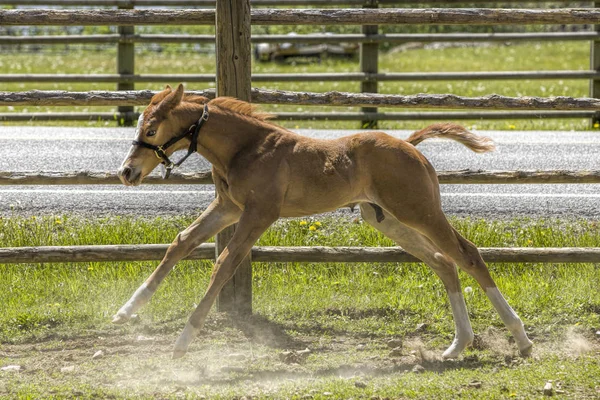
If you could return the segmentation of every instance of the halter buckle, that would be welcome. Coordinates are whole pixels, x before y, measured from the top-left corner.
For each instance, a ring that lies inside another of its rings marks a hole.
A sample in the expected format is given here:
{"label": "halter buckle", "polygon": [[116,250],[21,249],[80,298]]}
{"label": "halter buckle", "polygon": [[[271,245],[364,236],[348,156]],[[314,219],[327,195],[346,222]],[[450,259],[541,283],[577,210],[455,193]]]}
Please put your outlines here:
{"label": "halter buckle", "polygon": [[175,165],[171,162],[168,166],[164,163],[162,163],[160,164],[161,168],[161,175],[162,179],[168,179],[174,166]]}

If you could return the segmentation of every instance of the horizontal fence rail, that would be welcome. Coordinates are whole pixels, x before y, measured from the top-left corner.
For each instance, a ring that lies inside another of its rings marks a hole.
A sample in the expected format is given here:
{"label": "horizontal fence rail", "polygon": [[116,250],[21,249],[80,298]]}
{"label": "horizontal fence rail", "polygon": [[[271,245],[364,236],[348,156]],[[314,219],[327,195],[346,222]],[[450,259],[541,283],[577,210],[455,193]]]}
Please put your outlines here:
{"label": "horizontal fence rail", "polygon": [[[0,5],[35,6],[49,5],[58,6],[118,6],[123,7],[146,6],[199,6],[214,7],[217,0],[0,0]],[[365,0],[250,0],[251,5],[256,6],[270,6],[323,5],[357,5],[361,6],[365,4]],[[412,0],[376,0],[379,5],[426,4],[465,4],[464,0],[430,0],[419,2]],[[547,3],[557,3],[574,2],[571,0],[552,0],[543,2],[545,7]],[[496,2],[493,0],[472,0],[468,3],[491,3]],[[501,3],[523,3],[523,0],[505,0]]]}
{"label": "horizontal fence rail", "polygon": [[[574,79],[576,80],[583,79],[587,80],[600,78],[600,71],[575,71],[563,70],[561,71],[509,71],[487,72],[424,72],[388,73],[365,73],[361,72],[343,73],[305,73],[253,74],[250,79],[254,82],[309,82],[332,81],[350,81],[354,82],[373,81],[409,81],[432,80],[514,80]],[[215,82],[215,74],[0,74],[0,82],[101,82],[105,83],[126,82],[164,82],[168,81],[187,82]]]}
{"label": "horizontal fence rail", "polygon": [[[600,99],[588,98],[577,98],[562,96],[546,98],[542,97],[510,97],[495,95],[476,97],[468,97],[446,94],[389,95],[385,94],[339,92],[333,91],[320,93],[312,92],[298,92],[262,89],[252,89],[252,102],[261,104],[370,107],[371,106],[413,108],[456,109],[541,110],[600,111]],[[85,92],[51,91],[0,92],[0,106],[86,106],[147,105],[152,97],[157,91],[144,90],[140,91],[95,91]],[[199,91],[188,91],[187,93],[213,98],[215,93],[214,89]]]}
{"label": "horizontal fence rail", "polygon": [[278,43],[282,42],[295,43],[338,43],[342,42],[357,43],[395,43],[418,42],[478,42],[499,41],[503,42],[512,41],[580,41],[594,40],[600,38],[600,32],[583,31],[581,32],[555,32],[491,33],[457,33],[421,34],[417,33],[401,34],[392,33],[367,35],[363,34],[330,34],[280,35],[253,35],[251,40],[256,43]]}
{"label": "horizontal fence rail", "polygon": [[[595,111],[505,111],[485,112],[471,111],[469,112],[380,112],[375,113],[369,112],[284,112],[269,113],[273,116],[272,120],[284,121],[325,121],[329,120],[350,121],[374,120],[378,121],[445,120],[500,119],[511,119],[572,118],[591,118],[597,115]],[[101,112],[95,113],[88,112],[50,113],[29,113],[14,112],[10,113],[0,113],[0,121],[117,121],[121,118],[127,118],[133,121],[137,120],[140,113]]]}
{"label": "horizontal fence rail", "polygon": [[[0,248],[0,264],[31,263],[99,262],[124,261],[146,261],[161,260],[168,248],[167,244],[151,244],[147,245],[108,245],[86,246],[54,246],[34,247]],[[399,247],[330,247],[314,246],[308,247],[253,247],[251,253],[252,260],[256,262],[311,262],[315,263],[328,262],[389,262],[398,263],[421,262]],[[482,256],[486,262],[495,263],[596,263],[600,262],[600,248],[527,248],[479,248]],[[215,244],[203,244],[197,247],[185,260],[215,260]]]}
{"label": "horizontal fence rail", "polygon": [[[586,41],[600,39],[600,32],[585,32],[519,33],[488,33],[426,34],[379,34],[375,35],[355,34],[317,34],[295,35],[254,35],[250,38],[252,43],[305,43],[309,44],[318,43],[396,43],[419,42],[491,42],[498,41],[503,42],[526,41]],[[108,34],[104,35],[64,35],[42,36],[0,36],[0,45],[51,44],[137,43],[177,43],[214,44],[216,38],[212,35],[166,34],[137,34],[129,35]]]}
{"label": "horizontal fence rail", "polygon": [[[438,25],[520,25],[543,24],[600,24],[600,9],[486,9],[482,8],[460,9],[447,8],[429,9],[405,9],[388,8],[384,9],[251,9],[251,24],[260,25],[374,25],[399,24]],[[215,10],[193,9],[171,10],[163,9],[109,10],[14,9],[16,10],[0,10],[0,25],[18,25],[41,26],[49,25],[70,26],[128,25],[213,25],[215,21]]]}
{"label": "horizontal fence rail", "polygon": [[[466,169],[455,171],[437,171],[440,184],[563,184],[600,183],[600,170],[560,170],[538,171],[487,171]],[[115,172],[96,172],[84,171],[62,172],[22,172],[0,171],[0,186],[5,185],[101,185],[122,184]],[[157,175],[149,175],[144,180],[144,184],[165,184],[169,185],[190,184],[213,184],[211,171],[184,173],[178,172],[171,175],[170,179],[166,180]]]}
{"label": "horizontal fence rail", "polygon": [[[495,120],[504,119],[529,119],[552,118],[593,118],[597,113],[593,111],[506,111],[479,112],[477,111],[461,112],[445,112],[378,112],[376,113],[368,112],[280,112],[272,113],[274,116],[273,120],[294,120],[298,121],[305,120],[319,120],[360,121],[369,120],[382,121],[447,120],[462,120],[485,119]],[[9,115],[0,113],[0,121],[4,115]],[[22,121],[28,119],[23,117]]]}

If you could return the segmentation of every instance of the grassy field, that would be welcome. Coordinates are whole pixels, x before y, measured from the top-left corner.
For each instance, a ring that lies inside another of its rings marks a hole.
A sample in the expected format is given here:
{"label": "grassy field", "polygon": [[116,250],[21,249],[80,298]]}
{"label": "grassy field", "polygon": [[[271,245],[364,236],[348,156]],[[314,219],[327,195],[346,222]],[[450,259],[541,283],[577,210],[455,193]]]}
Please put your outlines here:
{"label": "grassy field", "polygon": [[[552,43],[500,45],[459,48],[419,49],[382,53],[379,64],[381,72],[450,71],[570,70],[587,70],[589,65],[589,42],[556,42]],[[508,96],[564,96],[583,97],[589,95],[588,80],[527,80],[523,81],[442,81],[389,82],[379,84],[379,92],[393,94],[450,93],[467,96],[477,96],[495,93]],[[83,52],[26,54],[6,53],[0,58],[0,73],[116,73],[115,50],[98,52],[87,51]],[[144,74],[157,73],[214,73],[215,60],[213,55],[194,53],[160,53],[140,52],[136,57],[136,73]],[[580,119],[538,119],[518,120],[501,121],[460,121],[466,125],[483,129],[544,129],[577,130],[589,128],[589,121]],[[329,59],[321,63],[254,63],[253,68],[254,73],[354,72],[359,70],[358,61]],[[269,88],[322,92],[331,90],[356,92],[361,90],[359,82],[335,82],[285,83],[281,82],[255,84],[260,87]],[[115,84],[65,83],[15,83],[3,83],[3,90],[20,91],[35,89],[84,91],[89,90],[114,90]],[[358,122],[316,121],[284,122],[288,127],[317,128],[358,128]],[[427,122],[386,122],[381,123],[382,129],[423,127]],[[264,106],[271,111],[308,111],[312,107],[280,106]],[[62,107],[59,111],[112,111],[112,108],[92,107]],[[16,107],[10,111],[46,112],[52,108],[46,107]],[[138,83],[136,89],[161,89],[165,83],[157,84]],[[187,88],[199,90],[213,85],[207,84],[188,84]],[[0,112],[6,112],[10,108],[0,106]],[[98,121],[86,123],[90,125],[103,125]],[[339,108],[339,111],[349,111],[349,108]],[[57,126],[66,122],[55,122]]]}
{"label": "grassy field", "polygon": [[[495,398],[538,398],[545,383],[552,379],[555,396],[590,400],[600,396],[600,339],[595,332],[600,329],[600,268],[591,264],[494,264],[489,266],[500,288],[523,319],[536,345],[532,359],[520,359],[502,323],[472,279],[461,273],[462,286],[474,288],[466,294],[471,321],[480,340],[457,361],[441,361],[440,354],[452,340],[454,327],[442,283],[422,264],[360,264],[254,263],[254,316],[241,319],[214,312],[184,360],[170,361],[171,346],[208,282],[210,262],[181,262],[137,319],[127,326],[111,326],[110,317],[157,265],[153,262],[105,263],[0,265],[0,366],[21,365],[21,372],[0,371],[0,398],[98,398],[198,398],[268,397],[273,398]],[[11,216],[0,219],[0,237],[4,246],[146,243],[167,243],[191,221],[192,217],[144,219],[122,218],[83,219],[65,216],[39,218]],[[480,246],[600,246],[600,235],[595,221],[492,221],[453,219],[454,226]],[[310,220],[283,220],[263,235],[258,245],[332,245],[387,246],[393,243],[359,220]],[[392,354],[387,342],[392,339],[403,341],[403,350]],[[425,367],[422,373],[411,372],[417,364]],[[92,359],[99,349],[104,355]]]}
{"label": "grassy field", "polygon": [[[443,285],[424,264],[254,263],[254,316],[240,318],[211,311],[207,324],[183,360],[170,360],[173,344],[195,304],[199,301],[210,276],[211,262],[181,262],[146,307],[128,326],[112,326],[109,319],[158,264],[154,262],[0,265],[0,368],[17,364],[21,370],[0,370],[0,398],[173,398],[288,398],[299,399],[368,398],[372,399],[541,398],[544,385],[550,380],[556,398],[595,399],[600,397],[600,268],[593,264],[490,264],[497,284],[523,320],[535,346],[533,357],[522,360],[495,311],[472,279],[461,272],[468,309],[478,341],[457,360],[442,361],[440,355],[453,339],[453,322]],[[194,217],[142,219],[121,217],[85,219],[73,216],[25,217],[11,215],[0,217],[0,243],[4,246],[169,243]],[[392,52],[381,55],[380,71],[586,70],[589,63],[589,44],[575,42]],[[458,230],[480,247],[555,247],[565,246],[600,247],[597,221],[530,220],[498,221],[452,219]],[[336,220],[282,220],[263,235],[258,245],[390,246],[394,244],[358,219]],[[493,93],[511,96],[587,96],[588,81],[558,81],[412,82],[380,84],[380,93],[453,93],[470,97]],[[115,73],[115,52],[88,52],[60,54],[3,54],[0,58],[0,73]],[[214,57],[202,54],[140,53],[135,60],[137,73],[214,73]],[[479,129],[588,129],[586,120],[512,120],[508,121],[461,121]],[[329,60],[316,64],[258,64],[253,67],[256,73],[358,71],[358,61]],[[41,84],[4,83],[1,90],[113,90],[114,84]],[[263,87],[310,91],[358,91],[359,83],[324,82],[316,83],[274,83]],[[307,122],[285,122],[289,128],[357,128],[357,122]],[[422,122],[382,122],[382,128],[418,128],[428,123]],[[47,107],[3,107],[0,111],[47,112]],[[310,107],[264,106],[269,111],[304,111]],[[58,111],[106,111],[110,108],[69,107]],[[136,89],[160,89],[164,85],[138,84]],[[204,89],[207,85],[189,84],[188,89]],[[103,126],[105,122],[88,122],[85,126]]]}

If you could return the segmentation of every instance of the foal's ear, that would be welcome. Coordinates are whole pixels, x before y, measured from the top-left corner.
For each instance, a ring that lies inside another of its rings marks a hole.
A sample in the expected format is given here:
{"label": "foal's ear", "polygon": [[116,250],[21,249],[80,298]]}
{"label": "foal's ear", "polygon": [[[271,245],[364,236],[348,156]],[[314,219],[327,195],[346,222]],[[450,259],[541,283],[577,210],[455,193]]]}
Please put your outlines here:
{"label": "foal's ear", "polygon": [[163,91],[157,93],[153,96],[151,100],[151,104],[156,105],[154,104],[159,104],[166,96],[172,92],[171,86],[167,85]]}
{"label": "foal's ear", "polygon": [[156,114],[162,117],[164,117],[181,102],[184,92],[184,88],[182,84],[179,84],[176,90],[167,95],[161,102],[157,107]]}

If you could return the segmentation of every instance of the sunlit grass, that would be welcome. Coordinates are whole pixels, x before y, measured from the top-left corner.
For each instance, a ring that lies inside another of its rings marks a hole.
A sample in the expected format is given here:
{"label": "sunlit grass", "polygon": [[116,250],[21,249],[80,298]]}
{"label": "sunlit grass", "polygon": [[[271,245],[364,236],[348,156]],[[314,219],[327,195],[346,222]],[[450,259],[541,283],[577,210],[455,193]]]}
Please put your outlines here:
{"label": "sunlit grass", "polygon": [[[381,72],[411,72],[543,70],[587,70],[589,63],[589,42],[555,42],[432,49],[427,48],[404,51],[391,51],[380,55],[379,68]],[[561,96],[584,97],[589,95],[589,82],[585,80],[463,81],[445,81],[383,82],[379,83],[379,92],[392,94],[449,93],[465,96],[480,96],[490,94],[498,94],[506,96]],[[0,60],[0,73],[116,73],[115,51],[105,50],[100,52],[41,54],[6,53]],[[160,53],[140,52],[136,57],[136,74],[169,74],[214,73],[215,59],[213,55],[197,53]],[[291,62],[281,63],[253,63],[253,73],[269,73],[359,72],[358,60],[327,59],[320,63]],[[580,119],[534,119],[520,120],[516,119],[507,121],[458,121],[469,126],[475,125],[480,129],[589,129],[589,121]],[[344,82],[324,81],[320,82],[287,82],[257,83],[253,86],[282,90],[322,92],[331,91],[360,92],[360,82]],[[69,90],[76,91],[99,90],[115,90],[115,84],[91,83],[14,83],[3,84],[3,90],[12,91],[37,90]],[[293,121],[282,123],[288,127],[315,128],[358,128],[360,122],[326,121]],[[41,112],[54,111],[114,111],[109,107],[1,107],[0,112],[15,111]],[[424,126],[429,121],[384,121],[379,124],[383,129],[402,128],[410,129]],[[264,105],[265,109],[271,111],[322,111],[309,106]],[[135,88],[159,90],[166,84],[178,84],[177,80],[158,83],[138,83]],[[189,83],[187,89],[199,90],[215,86],[207,83]],[[351,108],[337,107],[332,112],[356,111]],[[92,125],[103,124],[113,126],[114,122],[86,122]],[[43,124],[65,125],[65,121]],[[402,111],[398,109],[384,109],[384,111]]]}
{"label": "sunlit grass", "polygon": [[[230,323],[220,326],[216,314],[209,314],[209,327],[193,345],[213,349],[219,361],[168,360],[163,346],[180,330],[207,285],[212,262],[180,262],[140,314],[138,323],[117,327],[110,324],[111,317],[155,267],[157,262],[136,262],[0,265],[0,365],[23,365],[26,373],[0,375],[0,396],[24,398],[70,397],[85,398],[178,398],[180,394],[228,399],[253,393],[276,398],[332,398],[385,397],[451,399],[460,394],[468,398],[536,398],[547,379],[554,379],[574,398],[592,398],[597,391],[597,354],[565,355],[539,350],[533,360],[503,365],[503,356],[490,350],[466,350],[464,364],[433,361],[432,368],[442,368],[415,375],[383,364],[389,351],[384,343],[390,338],[415,338],[415,326],[425,322],[427,331],[418,335],[428,349],[438,352],[452,341],[454,328],[443,285],[424,264],[310,263],[253,263],[253,305],[255,316],[282,330],[282,335],[303,339],[311,336],[313,353],[303,365],[280,366],[279,347],[264,347],[258,338],[246,345],[259,354],[269,354],[264,362],[253,356],[235,378],[222,371],[218,373],[218,384],[202,384],[205,365],[218,371],[234,343]],[[489,264],[498,285],[523,320],[537,347],[564,341],[569,327],[576,326],[580,335],[600,326],[600,269],[595,264],[504,264]],[[193,220],[192,216],[173,218],[86,218],[67,216],[30,217],[10,216],[0,219],[0,241],[7,246],[152,243],[169,243],[177,233]],[[597,221],[528,220],[492,221],[453,218],[452,224],[480,247],[539,246],[600,246]],[[390,246],[392,242],[360,220],[311,218],[303,220],[282,220],[264,234],[257,245],[287,246],[308,245]],[[461,273],[465,296],[475,332],[483,334],[494,326],[505,344],[508,333],[475,281]],[[161,353],[149,356],[138,345],[132,354],[101,345],[106,337],[123,344],[141,334],[161,338]],[[368,344],[369,353],[349,348],[331,352],[329,343],[346,341]],[[72,361],[63,360],[63,353],[87,338],[93,343],[79,350],[79,357]],[[200,376],[182,388],[177,370]],[[97,344],[109,354],[99,360],[90,360]],[[165,375],[158,386],[144,371]],[[355,377],[336,374],[349,368],[359,368]],[[76,373],[64,373],[58,369],[64,365],[76,365]],[[140,379],[133,385],[114,385],[124,379]],[[469,388],[472,381],[484,381],[481,389]],[[370,372],[368,362],[374,357],[377,368]],[[366,389],[355,386],[355,380],[366,381]],[[277,372],[294,379],[278,380]],[[257,378],[270,386],[252,384]]]}
{"label": "sunlit grass", "polygon": [[[318,324],[327,329],[374,335],[403,334],[425,319],[442,338],[451,336],[453,328],[443,286],[427,267],[421,264],[254,263],[254,307],[257,312],[292,329]],[[157,262],[122,262],[118,263],[32,264],[0,266],[0,304],[4,305],[0,319],[0,341],[12,341],[59,331],[77,332],[93,327],[107,330],[109,318],[151,272]],[[523,315],[526,324],[534,329],[578,323],[588,327],[600,323],[600,317],[595,311],[600,305],[600,293],[596,290],[600,277],[600,270],[592,264],[493,264],[490,269],[508,298]],[[168,243],[193,219],[188,217],[147,219],[117,218],[85,219],[61,216],[39,218],[9,217],[0,220],[0,237],[4,246]],[[600,246],[596,222],[584,221],[537,221],[532,220],[494,221],[454,219],[453,224],[468,238],[481,247],[577,247]],[[392,242],[366,224],[348,220],[289,220],[278,223],[263,235],[257,245],[286,246],[311,245],[391,246]],[[143,317],[158,321],[182,320],[202,293],[210,274],[210,261],[198,262],[181,262],[144,312]],[[502,324],[491,308],[483,293],[477,289],[467,295],[474,325],[478,328]],[[476,282],[462,273],[463,285],[476,288]],[[355,320],[350,316],[358,311],[373,315]]]}

